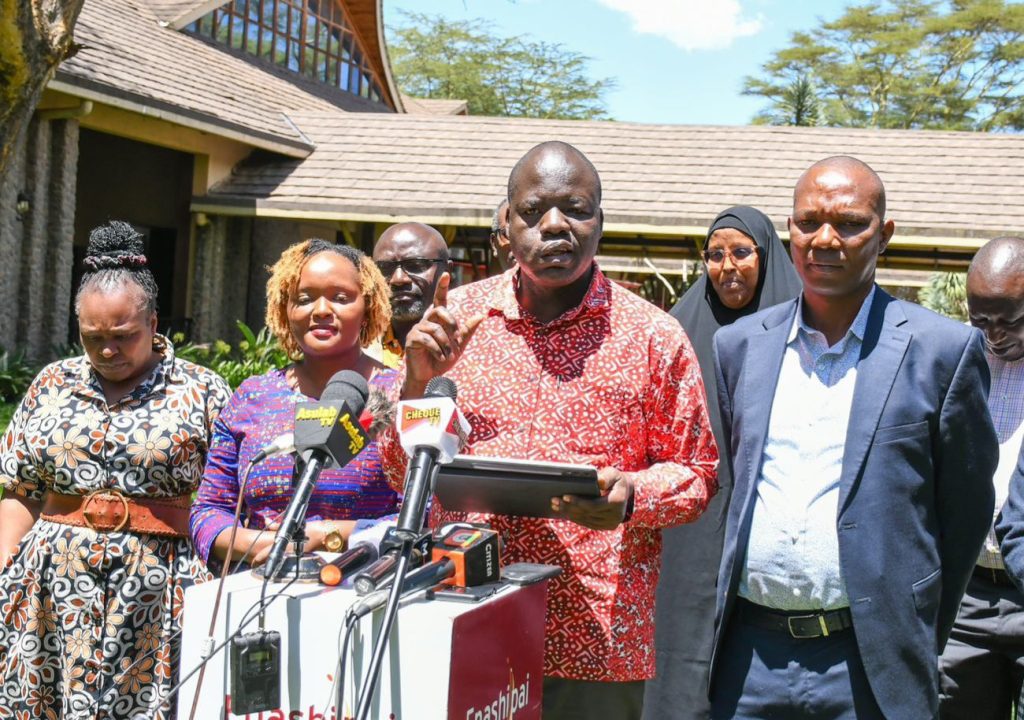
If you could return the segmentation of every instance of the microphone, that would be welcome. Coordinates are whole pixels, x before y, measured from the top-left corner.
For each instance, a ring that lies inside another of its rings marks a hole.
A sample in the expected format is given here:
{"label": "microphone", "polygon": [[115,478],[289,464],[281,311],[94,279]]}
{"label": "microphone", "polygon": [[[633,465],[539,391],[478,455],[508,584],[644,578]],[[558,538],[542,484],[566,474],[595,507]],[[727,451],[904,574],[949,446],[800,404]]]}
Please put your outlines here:
{"label": "microphone", "polygon": [[[363,569],[354,577],[353,585],[358,595],[364,595],[390,584],[397,568],[397,564],[403,541],[396,537],[395,528],[389,527],[379,545],[380,557]],[[416,567],[422,564],[424,560],[431,552],[432,538],[429,533],[417,537],[411,550],[409,563],[411,567]]]}
{"label": "microphone", "polygon": [[304,519],[310,498],[318,478],[323,469],[334,466],[343,467],[369,444],[369,438],[355,420],[364,409],[369,391],[367,383],[362,376],[352,370],[342,370],[331,378],[318,402],[301,403],[297,405],[294,429],[294,442],[295,452],[305,465],[294,487],[293,495],[286,509],[267,560],[264,577],[270,579],[276,576],[284,559],[288,544]]}
{"label": "microphone", "polygon": [[[372,388],[369,393],[365,408],[358,416],[358,423],[367,434],[371,440],[376,440],[382,432],[394,422],[397,404],[389,398],[386,392],[377,388]],[[284,454],[290,454],[295,452],[294,433],[283,433],[261,449],[251,460],[252,465],[258,463],[268,458]]]}
{"label": "microphone", "polygon": [[[402,584],[402,598],[438,584],[456,575],[456,563],[447,557],[440,560],[426,564],[409,573]],[[390,588],[383,588],[364,596],[356,603],[350,607],[348,612],[355,618],[359,618],[384,605],[387,601],[390,592]]]}
{"label": "microphone", "polygon": [[385,391],[375,387],[370,392],[365,409],[358,419],[363,428],[372,439],[376,440],[384,430],[394,424],[397,404]]}
{"label": "microphone", "polygon": [[295,451],[293,433],[283,433],[276,438],[269,444],[263,447],[253,458],[249,463],[254,465],[269,457],[285,454],[289,454]]}
{"label": "microphone", "polygon": [[455,404],[457,389],[454,381],[439,375],[429,381],[423,399],[399,402],[397,410],[397,421],[400,444],[411,457],[406,478],[403,504],[396,525],[395,534],[404,540],[412,541],[421,533],[424,522],[427,502],[439,464],[450,463],[466,441],[471,427]]}
{"label": "microphone", "polygon": [[445,559],[450,560],[454,566],[454,571],[451,577],[445,580],[445,584],[460,587],[470,587],[498,582],[500,578],[500,562],[499,557],[500,541],[498,532],[488,528],[462,525],[455,525],[435,542],[432,551],[432,560],[436,562]]}
{"label": "microphone", "polygon": [[332,586],[338,585],[350,574],[378,558],[378,548],[369,542],[362,542],[351,547],[334,560],[323,565],[320,569],[320,582],[325,585]]}

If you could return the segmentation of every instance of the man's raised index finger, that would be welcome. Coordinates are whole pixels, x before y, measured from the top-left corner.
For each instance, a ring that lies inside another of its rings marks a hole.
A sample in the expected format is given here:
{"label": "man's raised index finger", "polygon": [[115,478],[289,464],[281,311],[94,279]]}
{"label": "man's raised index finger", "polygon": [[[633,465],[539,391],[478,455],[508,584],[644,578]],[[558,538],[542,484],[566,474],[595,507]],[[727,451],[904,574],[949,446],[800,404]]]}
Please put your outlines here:
{"label": "man's raised index finger", "polygon": [[446,307],[448,295],[448,291],[451,280],[451,275],[447,272],[443,272],[434,291],[433,304],[434,307]]}

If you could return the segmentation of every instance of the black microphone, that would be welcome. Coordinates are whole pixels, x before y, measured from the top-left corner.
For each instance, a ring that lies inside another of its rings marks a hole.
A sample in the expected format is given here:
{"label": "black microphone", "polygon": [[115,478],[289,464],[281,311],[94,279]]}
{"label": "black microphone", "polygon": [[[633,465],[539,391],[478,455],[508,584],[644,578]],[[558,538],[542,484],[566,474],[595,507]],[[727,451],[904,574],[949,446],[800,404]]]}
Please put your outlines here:
{"label": "black microphone", "polygon": [[[428,563],[413,571],[408,574],[402,584],[402,598],[440,583],[456,574],[456,564],[450,557],[441,560]],[[356,618],[361,617],[384,605],[387,601],[391,588],[385,588],[371,593],[362,597],[359,601],[350,607],[349,613]]]}
{"label": "black microphone", "polygon": [[378,558],[379,553],[376,546],[368,542],[361,542],[351,547],[334,560],[327,563],[320,568],[320,582],[325,585],[336,586],[352,573]]}
{"label": "black microphone", "polygon": [[343,467],[368,445],[369,439],[358,423],[369,393],[368,383],[360,374],[350,370],[344,370],[335,374],[327,384],[318,402],[297,404],[293,436],[295,452],[304,464],[282,519],[267,561],[264,577],[270,579],[277,575],[296,530],[304,520],[310,497],[322,470],[332,466]]}
{"label": "black microphone", "polygon": [[[398,558],[404,541],[397,537],[395,527],[387,530],[379,545],[380,557],[355,575],[352,585],[360,596],[389,585],[397,569]],[[431,533],[425,533],[416,539],[410,552],[409,567],[419,567],[431,553],[432,539]]]}

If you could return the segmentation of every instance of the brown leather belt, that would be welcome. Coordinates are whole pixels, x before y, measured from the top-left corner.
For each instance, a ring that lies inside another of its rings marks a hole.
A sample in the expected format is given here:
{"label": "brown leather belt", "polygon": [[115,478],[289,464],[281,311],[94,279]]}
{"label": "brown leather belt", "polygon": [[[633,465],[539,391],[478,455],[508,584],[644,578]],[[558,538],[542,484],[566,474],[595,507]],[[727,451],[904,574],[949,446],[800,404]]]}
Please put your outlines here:
{"label": "brown leather belt", "polygon": [[118,488],[96,490],[86,495],[68,495],[49,492],[45,495],[40,517],[50,521],[78,527],[85,527],[102,532],[126,532],[176,537],[188,537],[191,495],[172,497],[137,497],[127,496]]}

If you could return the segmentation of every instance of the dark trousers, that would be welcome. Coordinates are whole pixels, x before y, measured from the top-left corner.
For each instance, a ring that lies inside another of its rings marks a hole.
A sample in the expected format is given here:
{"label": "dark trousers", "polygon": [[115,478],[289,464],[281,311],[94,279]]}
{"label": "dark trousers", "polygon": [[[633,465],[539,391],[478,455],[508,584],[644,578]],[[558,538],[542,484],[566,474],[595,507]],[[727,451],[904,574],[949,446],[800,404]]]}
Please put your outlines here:
{"label": "dark trousers", "polygon": [[821,638],[793,639],[788,633],[749,626],[735,619],[731,623],[717,663],[712,698],[712,719],[770,720],[884,719],[869,686],[852,629]]}
{"label": "dark trousers", "polygon": [[645,681],[623,682],[601,682],[545,677],[543,685],[543,720],[641,720]]}
{"label": "dark trousers", "polygon": [[970,581],[948,643],[939,661],[940,679],[940,717],[944,720],[1007,720],[1012,717],[1013,704],[1018,698],[1024,678],[1024,595],[1015,588],[974,576]]}

